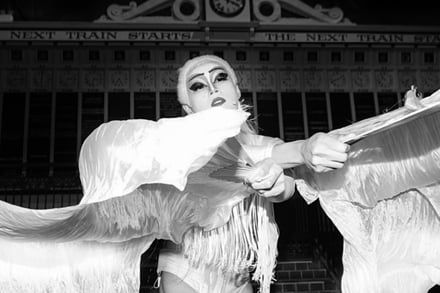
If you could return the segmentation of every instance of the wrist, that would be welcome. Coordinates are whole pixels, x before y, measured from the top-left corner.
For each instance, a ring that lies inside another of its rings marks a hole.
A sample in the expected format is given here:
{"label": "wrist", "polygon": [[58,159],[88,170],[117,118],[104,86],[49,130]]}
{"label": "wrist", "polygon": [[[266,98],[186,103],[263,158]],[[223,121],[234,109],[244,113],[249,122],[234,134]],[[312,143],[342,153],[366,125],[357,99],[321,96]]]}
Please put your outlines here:
{"label": "wrist", "polygon": [[272,157],[274,161],[278,164],[284,169],[295,167],[304,164],[305,160],[304,159],[303,151],[306,140],[299,140],[285,143],[274,146],[272,153]]}

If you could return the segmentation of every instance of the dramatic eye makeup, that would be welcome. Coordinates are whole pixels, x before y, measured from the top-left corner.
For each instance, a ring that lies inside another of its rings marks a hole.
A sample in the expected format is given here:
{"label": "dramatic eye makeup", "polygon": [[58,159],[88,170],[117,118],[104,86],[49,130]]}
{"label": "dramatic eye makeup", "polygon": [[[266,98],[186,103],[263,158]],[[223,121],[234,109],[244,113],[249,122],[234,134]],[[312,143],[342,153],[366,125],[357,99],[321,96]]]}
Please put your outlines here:
{"label": "dramatic eye makeup", "polygon": [[214,81],[223,81],[228,80],[228,74],[225,72],[221,72],[217,74]]}
{"label": "dramatic eye makeup", "polygon": [[[205,77],[204,73],[198,73],[190,77],[188,81],[189,85],[188,87],[191,91],[195,92],[207,86],[207,81],[201,80]],[[209,74],[210,74],[212,79],[212,83],[214,83],[223,81],[228,80],[229,76],[225,69],[222,67],[217,66],[209,70]]]}
{"label": "dramatic eye makeup", "polygon": [[195,91],[194,92],[199,90],[203,88],[204,87],[206,86],[203,83],[199,82],[195,82],[191,84],[189,88],[191,91]]}

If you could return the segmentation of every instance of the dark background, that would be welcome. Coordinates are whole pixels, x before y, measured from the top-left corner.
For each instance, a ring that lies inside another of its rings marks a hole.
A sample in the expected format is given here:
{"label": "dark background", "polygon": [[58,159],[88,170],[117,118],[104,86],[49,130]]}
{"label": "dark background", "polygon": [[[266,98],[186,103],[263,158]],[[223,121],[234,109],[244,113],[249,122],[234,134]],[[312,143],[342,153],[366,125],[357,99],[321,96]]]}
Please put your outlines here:
{"label": "dark background", "polygon": [[[383,0],[303,0],[301,1],[313,7],[318,4],[325,8],[330,8],[336,6],[340,8],[344,11],[344,15],[356,24],[381,25],[440,25],[440,10],[436,9],[435,1],[431,0],[420,0],[416,1],[404,0],[399,1]],[[0,10],[12,10],[14,15],[14,19],[18,21],[94,21],[105,13],[107,7],[112,4],[127,5],[131,0],[19,0],[0,0]],[[144,3],[146,1],[136,0],[138,4]]]}

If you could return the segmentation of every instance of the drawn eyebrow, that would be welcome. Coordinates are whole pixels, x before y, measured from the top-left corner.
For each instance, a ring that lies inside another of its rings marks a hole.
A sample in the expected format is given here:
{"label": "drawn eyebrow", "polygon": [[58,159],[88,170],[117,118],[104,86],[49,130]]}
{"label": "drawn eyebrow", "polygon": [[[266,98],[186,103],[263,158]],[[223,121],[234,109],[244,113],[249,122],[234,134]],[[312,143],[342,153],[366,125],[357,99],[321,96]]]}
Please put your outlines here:
{"label": "drawn eyebrow", "polygon": [[[225,70],[224,68],[220,66],[217,66],[215,67],[210,70],[209,69],[209,73],[210,73],[216,70]],[[195,78],[201,76],[203,76],[203,73],[199,73],[194,75],[187,81],[189,82]]]}

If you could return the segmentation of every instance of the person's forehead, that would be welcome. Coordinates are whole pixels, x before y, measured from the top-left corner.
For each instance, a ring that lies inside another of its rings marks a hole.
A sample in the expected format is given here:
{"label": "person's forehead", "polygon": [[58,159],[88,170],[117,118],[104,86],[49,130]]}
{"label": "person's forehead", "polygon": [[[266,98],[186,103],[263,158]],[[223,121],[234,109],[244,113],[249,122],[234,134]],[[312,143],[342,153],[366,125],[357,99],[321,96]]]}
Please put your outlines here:
{"label": "person's forehead", "polygon": [[214,69],[218,69],[225,70],[227,69],[221,64],[217,62],[213,61],[207,61],[209,62],[204,62],[200,64],[195,65],[188,73],[188,79],[195,75],[200,74],[208,73]]}

